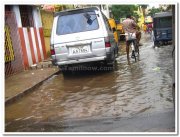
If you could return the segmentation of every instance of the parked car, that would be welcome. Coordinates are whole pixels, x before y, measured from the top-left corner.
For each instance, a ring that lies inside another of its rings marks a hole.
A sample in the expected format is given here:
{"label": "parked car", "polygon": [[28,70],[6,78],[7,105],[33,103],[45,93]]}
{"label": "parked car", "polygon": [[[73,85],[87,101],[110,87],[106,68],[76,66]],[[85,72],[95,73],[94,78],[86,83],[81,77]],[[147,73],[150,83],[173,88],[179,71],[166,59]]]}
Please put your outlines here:
{"label": "parked car", "polygon": [[161,43],[163,44],[168,42],[171,41],[172,41],[172,12],[159,12],[161,13],[156,13],[153,18],[153,26],[154,42],[154,46],[156,46],[160,44]]}
{"label": "parked car", "polygon": [[67,68],[70,66],[79,64],[84,63],[86,64],[92,62],[102,62],[108,65],[114,66],[115,58],[118,54],[118,49],[117,44],[114,37],[113,32],[106,17],[100,10],[98,7],[92,7],[90,8],[76,9],[72,10],[64,11],[56,13],[54,19],[51,36],[51,46],[50,44],[51,51],[51,55],[53,64],[59,66],[63,71],[63,68]]}

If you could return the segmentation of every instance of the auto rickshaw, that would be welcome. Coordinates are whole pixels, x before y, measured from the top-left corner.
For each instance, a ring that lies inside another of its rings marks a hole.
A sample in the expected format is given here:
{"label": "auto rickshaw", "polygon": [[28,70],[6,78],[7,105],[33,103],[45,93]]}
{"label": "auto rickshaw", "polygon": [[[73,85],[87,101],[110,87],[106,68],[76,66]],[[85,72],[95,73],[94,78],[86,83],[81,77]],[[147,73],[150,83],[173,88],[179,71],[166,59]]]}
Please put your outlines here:
{"label": "auto rickshaw", "polygon": [[123,27],[122,23],[124,19],[127,19],[125,18],[119,18],[121,19],[116,21],[117,23],[117,30],[119,33],[119,42],[121,40],[125,40],[125,34],[124,36],[125,33],[123,29]]}
{"label": "auto rickshaw", "polygon": [[172,41],[172,12],[159,12],[161,13],[156,13],[153,18],[153,26],[154,42],[154,46],[158,46],[160,44],[165,44]]}
{"label": "auto rickshaw", "polygon": [[109,18],[111,19],[108,19],[110,26],[113,31],[115,40],[118,46],[119,43],[119,39],[118,37],[117,26],[115,20],[113,18]]}
{"label": "auto rickshaw", "polygon": [[112,30],[113,30],[114,38],[116,42],[117,46],[117,51],[119,51],[119,38],[117,30],[117,25],[114,19],[113,18],[109,18],[108,21]]}

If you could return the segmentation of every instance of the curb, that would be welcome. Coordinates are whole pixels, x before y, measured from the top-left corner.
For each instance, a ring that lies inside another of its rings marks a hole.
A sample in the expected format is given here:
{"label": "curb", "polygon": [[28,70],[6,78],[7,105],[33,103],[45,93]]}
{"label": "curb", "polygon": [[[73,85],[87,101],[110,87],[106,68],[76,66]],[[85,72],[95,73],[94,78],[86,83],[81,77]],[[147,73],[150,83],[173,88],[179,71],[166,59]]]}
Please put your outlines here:
{"label": "curb", "polygon": [[58,72],[55,72],[49,76],[38,83],[27,89],[26,89],[22,92],[18,94],[13,97],[10,98],[5,101],[5,105],[8,105],[13,103],[17,101],[23,97],[24,96],[31,92],[43,84],[43,82],[44,82],[50,78],[54,75],[61,73],[60,72],[60,70],[56,71]]}

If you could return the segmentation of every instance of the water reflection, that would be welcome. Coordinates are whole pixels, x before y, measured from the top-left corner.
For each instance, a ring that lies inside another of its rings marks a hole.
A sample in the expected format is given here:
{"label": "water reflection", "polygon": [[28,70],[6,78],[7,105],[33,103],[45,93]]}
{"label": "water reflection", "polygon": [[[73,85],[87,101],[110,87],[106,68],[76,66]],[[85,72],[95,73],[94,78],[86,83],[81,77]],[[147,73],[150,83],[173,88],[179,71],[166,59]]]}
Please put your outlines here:
{"label": "water reflection", "polygon": [[[70,119],[96,118],[109,117],[131,117],[135,115],[154,113],[159,111],[163,112],[173,108],[171,92],[171,79],[172,65],[170,53],[172,46],[167,46],[156,50],[151,47],[150,41],[149,44],[141,46],[139,59],[136,63],[133,59],[128,62],[125,54],[122,54],[117,60],[115,71],[103,72],[82,72],[76,73],[69,77],[65,77],[61,74],[55,76],[46,82],[34,92],[15,103],[6,107],[5,113],[6,123],[6,131],[38,131],[48,131],[47,123],[51,124],[52,131],[53,129],[53,122],[59,121],[59,125],[56,126],[66,125],[65,120]],[[156,67],[160,67],[160,71],[156,71]]]}

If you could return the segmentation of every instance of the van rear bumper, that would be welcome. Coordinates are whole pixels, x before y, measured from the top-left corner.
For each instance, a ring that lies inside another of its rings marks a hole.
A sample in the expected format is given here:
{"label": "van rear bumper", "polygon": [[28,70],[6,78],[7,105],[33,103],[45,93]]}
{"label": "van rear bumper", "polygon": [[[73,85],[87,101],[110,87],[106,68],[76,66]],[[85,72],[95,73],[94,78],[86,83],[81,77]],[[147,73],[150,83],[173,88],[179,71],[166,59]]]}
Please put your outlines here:
{"label": "van rear bumper", "polygon": [[55,62],[52,64],[60,66],[65,65],[75,64],[79,63],[83,63],[88,62],[86,63],[96,61],[101,61],[106,60],[107,56],[103,56],[99,57],[88,58],[80,59],[72,60],[57,62]]}

